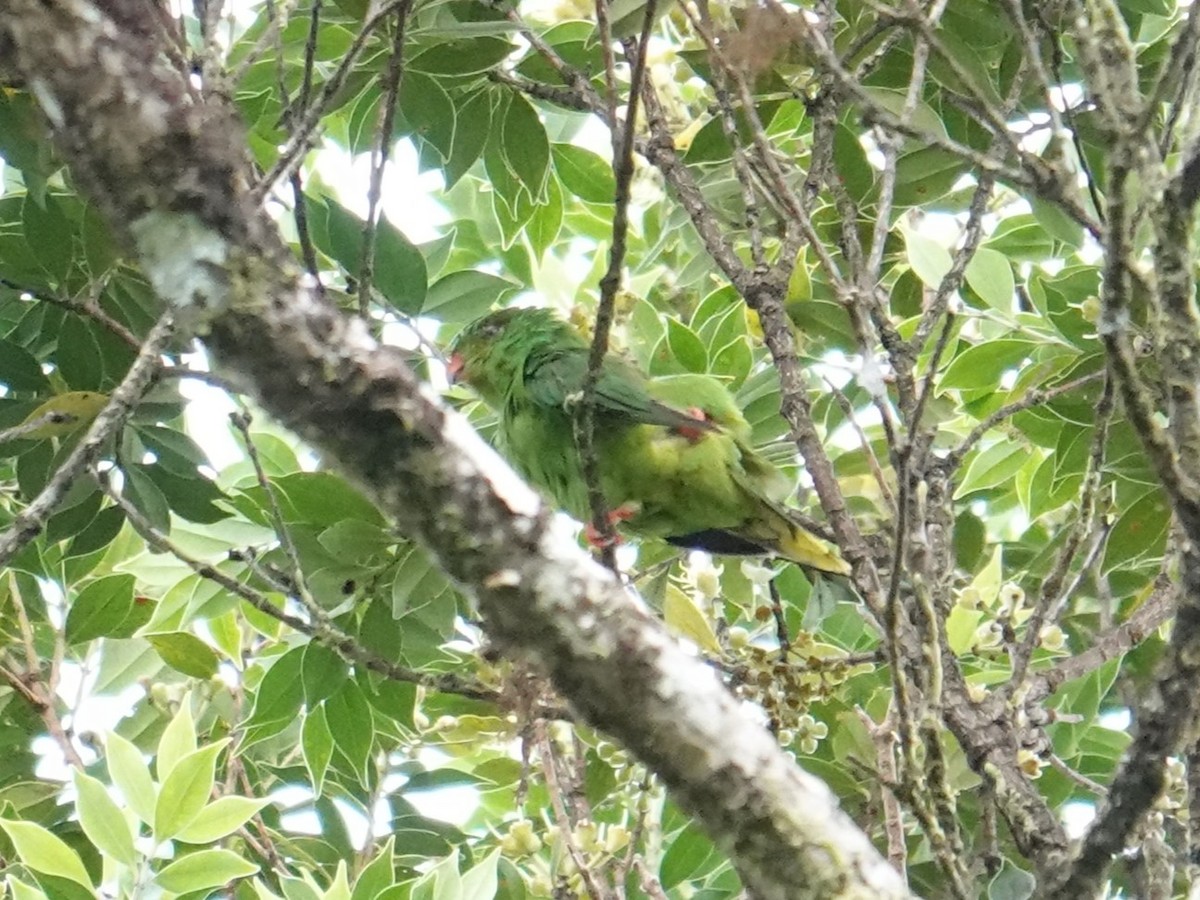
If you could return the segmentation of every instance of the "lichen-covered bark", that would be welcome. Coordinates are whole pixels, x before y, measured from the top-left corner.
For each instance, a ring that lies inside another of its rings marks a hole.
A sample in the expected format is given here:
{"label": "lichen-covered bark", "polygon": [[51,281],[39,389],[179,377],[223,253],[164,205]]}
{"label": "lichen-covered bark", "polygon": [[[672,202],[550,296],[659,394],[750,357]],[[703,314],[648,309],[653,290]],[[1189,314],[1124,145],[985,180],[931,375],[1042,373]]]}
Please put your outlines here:
{"label": "lichen-covered bark", "polygon": [[555,531],[550,513],[458,417],[447,411],[396,354],[376,344],[361,323],[346,319],[309,289],[267,217],[248,201],[240,133],[225,108],[200,101],[175,72],[161,63],[152,36],[122,29],[120,21],[137,20],[143,7],[134,0],[0,0],[0,46],[12,49],[12,63],[38,99],[77,178],[134,248],[152,282],[185,322],[198,329],[223,373],[238,378],[259,401],[370,491],[404,531],[421,541],[477,601],[497,642],[537,659],[588,722],[615,736],[652,766],[734,860],[753,895],[760,898],[901,897],[907,889],[821,782],[799,770],[701,662],[681,650],[608,574]]}

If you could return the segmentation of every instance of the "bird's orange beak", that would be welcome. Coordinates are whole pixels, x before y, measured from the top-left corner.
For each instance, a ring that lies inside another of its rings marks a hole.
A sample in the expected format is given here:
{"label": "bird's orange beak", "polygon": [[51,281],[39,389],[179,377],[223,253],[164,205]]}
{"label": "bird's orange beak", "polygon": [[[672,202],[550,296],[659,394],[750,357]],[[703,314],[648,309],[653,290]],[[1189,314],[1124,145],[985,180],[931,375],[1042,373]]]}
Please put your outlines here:
{"label": "bird's orange beak", "polygon": [[465,365],[465,361],[460,353],[452,353],[446,364],[446,369],[448,380],[451,385],[458,383]]}

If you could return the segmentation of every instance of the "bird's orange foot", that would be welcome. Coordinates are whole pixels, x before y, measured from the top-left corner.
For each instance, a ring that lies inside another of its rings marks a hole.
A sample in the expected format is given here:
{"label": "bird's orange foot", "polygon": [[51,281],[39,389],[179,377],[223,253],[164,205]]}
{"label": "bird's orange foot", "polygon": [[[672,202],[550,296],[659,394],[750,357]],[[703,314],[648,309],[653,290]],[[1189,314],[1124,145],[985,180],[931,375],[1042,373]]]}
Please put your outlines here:
{"label": "bird's orange foot", "polygon": [[[621,544],[621,537],[615,534],[608,538],[595,528],[594,524],[589,522],[585,525],[584,532],[585,539],[589,546],[600,549],[604,549]],[[608,513],[607,518],[610,525],[616,525],[632,518],[638,513],[638,506],[634,503],[625,503]]]}
{"label": "bird's orange foot", "polygon": [[[697,426],[680,425],[672,429],[675,433],[685,438],[690,443],[696,443],[701,440],[709,429]],[[706,412],[698,407],[690,407],[685,410],[687,414],[701,423],[707,424],[710,420]]]}

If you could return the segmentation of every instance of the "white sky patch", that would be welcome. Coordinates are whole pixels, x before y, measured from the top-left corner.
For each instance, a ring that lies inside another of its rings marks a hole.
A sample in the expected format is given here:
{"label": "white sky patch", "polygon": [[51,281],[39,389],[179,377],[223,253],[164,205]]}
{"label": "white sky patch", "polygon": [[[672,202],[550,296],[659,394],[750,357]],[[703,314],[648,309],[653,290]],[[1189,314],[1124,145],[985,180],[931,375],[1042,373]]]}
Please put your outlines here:
{"label": "white sky patch", "polygon": [[[444,226],[451,221],[450,215],[435,197],[444,185],[442,173],[436,170],[420,172],[417,152],[411,141],[404,139],[393,144],[389,161],[385,167],[381,195],[381,207],[388,221],[404,233],[409,240],[418,244],[430,241],[442,235]],[[369,209],[368,191],[371,167],[369,154],[352,155],[348,150],[326,141],[315,155],[313,164],[321,180],[332,188],[338,201],[364,219]]]}
{"label": "white sky patch", "polygon": [[1078,802],[1069,802],[1064,807],[1061,814],[1063,824],[1068,836],[1072,841],[1083,837],[1094,820],[1096,815],[1096,808],[1092,803]]}
{"label": "white sky patch", "polygon": [[[185,431],[205,452],[214,468],[219,471],[243,459],[245,453],[226,425],[229,414],[237,410],[237,406],[224,391],[195,379],[180,379],[180,392],[188,401],[184,410]],[[207,357],[201,350],[183,357],[188,367],[208,371]]]}

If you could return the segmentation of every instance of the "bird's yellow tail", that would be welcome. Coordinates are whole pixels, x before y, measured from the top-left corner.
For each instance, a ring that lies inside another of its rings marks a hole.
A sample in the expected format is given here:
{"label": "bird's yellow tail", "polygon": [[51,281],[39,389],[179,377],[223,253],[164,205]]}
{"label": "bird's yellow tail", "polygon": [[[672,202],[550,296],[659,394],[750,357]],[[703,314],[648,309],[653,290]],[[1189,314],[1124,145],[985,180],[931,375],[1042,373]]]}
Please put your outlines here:
{"label": "bird's yellow tail", "polygon": [[774,508],[779,520],[777,529],[773,529],[776,533],[775,550],[778,555],[803,566],[838,575],[849,575],[851,571],[849,564],[841,558],[836,547],[810,532],[792,518],[784,508]]}

